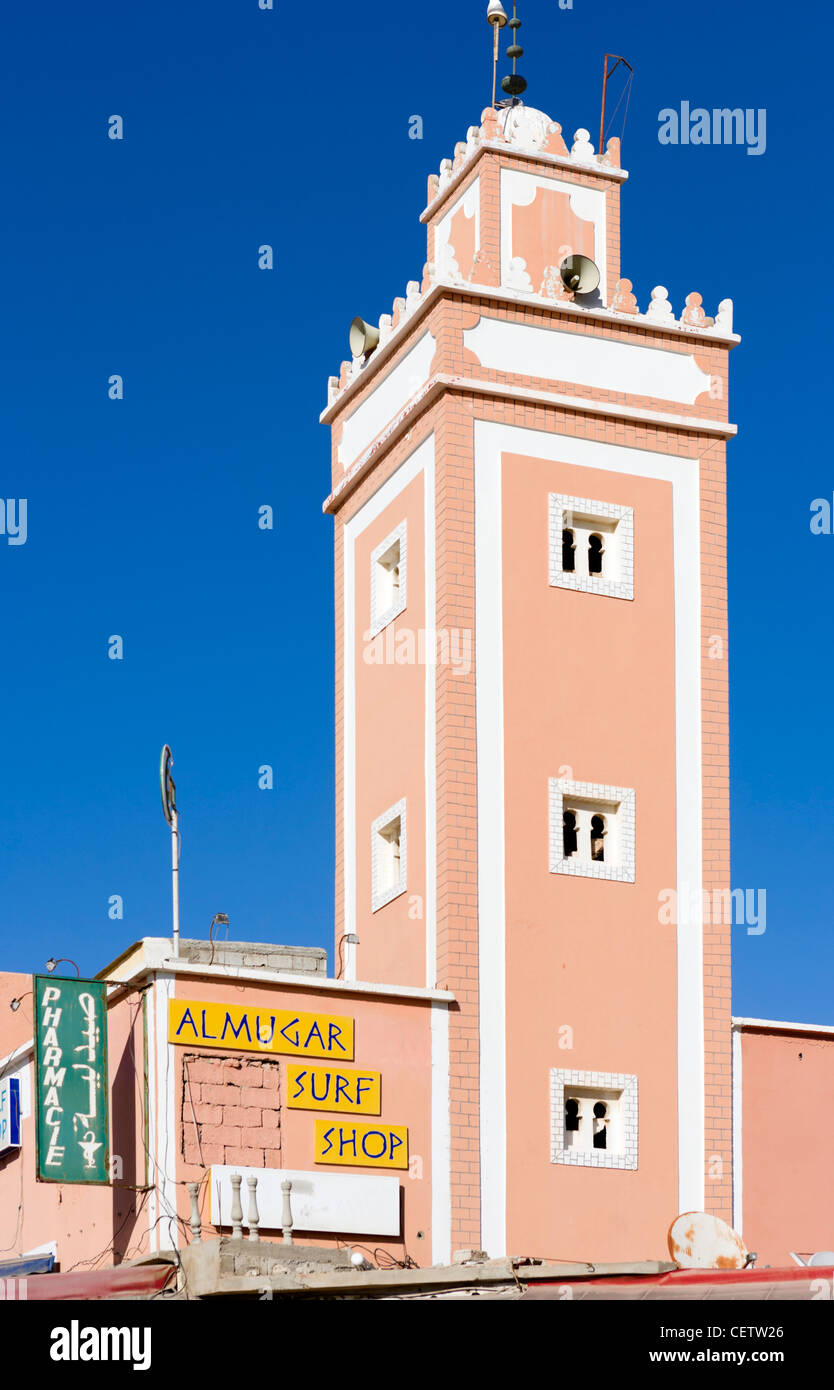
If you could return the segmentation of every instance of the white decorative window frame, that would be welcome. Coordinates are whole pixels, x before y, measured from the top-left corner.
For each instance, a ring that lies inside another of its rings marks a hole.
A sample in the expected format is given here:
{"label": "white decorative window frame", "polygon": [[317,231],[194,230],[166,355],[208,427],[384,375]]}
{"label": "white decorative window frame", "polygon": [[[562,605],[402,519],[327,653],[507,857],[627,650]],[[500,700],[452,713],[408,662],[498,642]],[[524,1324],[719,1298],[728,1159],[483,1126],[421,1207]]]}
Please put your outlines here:
{"label": "white decorative window frame", "polygon": [[[549,828],[549,872],[604,880],[635,883],[635,789],[550,778],[549,784],[550,821]],[[616,804],[617,863],[580,860],[577,856],[564,857],[563,820],[565,798],[600,804],[601,813],[606,814],[606,805]]]}
{"label": "white decorative window frame", "polygon": [[[370,588],[370,629],[369,638],[375,637],[407,607],[407,524],[404,519],[371,553]],[[382,612],[378,612],[379,572],[379,563],[382,557],[398,540],[400,544],[400,555],[399,596],[396,602]]]}
{"label": "white decorative window frame", "polygon": [[[635,1075],[556,1069],[551,1069],[550,1076],[551,1110],[551,1163],[559,1164],[635,1171],[638,1167],[638,1081]],[[565,1092],[573,1088],[619,1092],[619,1128],[622,1139],[621,1147],[616,1150],[602,1149],[583,1150],[565,1145]]]}
{"label": "white decorative window frame", "polygon": [[[406,814],[406,801],[404,797],[375,819],[371,828],[372,903],[372,912],[376,912],[406,891],[407,869]],[[380,887],[379,842],[379,834],[399,816],[400,822],[400,875],[396,883],[384,887]]]}
{"label": "white decorative window frame", "polygon": [[[634,514],[632,508],[596,500],[551,493],[549,499],[549,586],[633,601],[634,593]],[[617,579],[564,572],[562,566],[562,530],[569,526],[568,519],[571,512],[603,522],[615,522]]]}

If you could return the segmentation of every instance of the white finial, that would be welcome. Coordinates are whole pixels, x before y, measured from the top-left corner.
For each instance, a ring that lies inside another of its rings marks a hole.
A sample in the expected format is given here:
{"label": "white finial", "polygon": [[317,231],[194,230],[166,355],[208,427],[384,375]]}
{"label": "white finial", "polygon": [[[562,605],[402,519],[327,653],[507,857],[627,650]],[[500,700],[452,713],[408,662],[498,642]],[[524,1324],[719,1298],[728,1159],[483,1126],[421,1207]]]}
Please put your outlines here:
{"label": "white finial", "polygon": [[571,156],[579,161],[586,162],[594,160],[595,156],[594,148],[590,141],[590,135],[589,131],[583,128],[579,128],[574,135],[574,142],[571,151]]}
{"label": "white finial", "polygon": [[419,281],[411,281],[407,283],[406,292],[406,302],[405,309],[406,315],[410,315],[418,306],[421,300],[421,286]]}
{"label": "white finial", "polygon": [[331,375],[328,379],[328,405],[333,403],[339,393],[340,387],[339,377]]}
{"label": "white finial", "polygon": [[388,314],[384,314],[380,316],[378,327],[379,327],[379,344],[380,346],[390,338],[393,330],[393,322],[392,315]]}
{"label": "white finial", "polygon": [[715,327],[726,333],[733,333],[733,300],[730,298],[725,298],[720,302],[715,322]]}
{"label": "white finial", "polygon": [[449,184],[452,178],[453,172],[453,167],[452,160],[447,158],[441,161],[440,167],[439,186],[440,191]]}
{"label": "white finial", "polygon": [[652,319],[665,322],[674,322],[674,315],[672,307],[668,300],[668,290],[662,286],[657,286],[651,292],[651,302],[648,307],[646,316]]}

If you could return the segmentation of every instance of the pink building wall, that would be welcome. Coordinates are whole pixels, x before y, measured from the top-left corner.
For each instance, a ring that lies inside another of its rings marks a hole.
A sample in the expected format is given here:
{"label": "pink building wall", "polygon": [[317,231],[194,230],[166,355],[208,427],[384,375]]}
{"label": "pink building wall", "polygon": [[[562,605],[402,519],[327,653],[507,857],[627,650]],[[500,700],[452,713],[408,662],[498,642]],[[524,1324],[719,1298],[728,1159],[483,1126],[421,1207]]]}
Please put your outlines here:
{"label": "pink building wall", "polygon": [[[426,821],[425,668],[412,658],[405,643],[418,642],[426,626],[424,479],[419,475],[357,535],[355,550],[355,594],[354,637],[356,657],[356,798],[355,802],[357,929],[361,944],[355,948],[354,978],[417,986],[434,985],[426,977],[425,913],[425,827]],[[377,817],[405,797],[407,805],[407,891],[376,911],[372,910],[371,826]],[[404,521],[407,527],[407,609],[373,640],[371,636],[371,554]]]}
{"label": "pink building wall", "polygon": [[[400,1182],[402,1223],[398,1237],[371,1239],[400,1260],[408,1253],[421,1264],[432,1263],[432,1008],[427,997],[365,996],[312,979],[309,987],[225,976],[223,971],[178,973],[174,962],[162,977],[136,963],[128,990],[112,993],[107,1004],[113,1187],[41,1182],[36,1180],[34,1097],[31,994],[16,1013],[8,1010],[8,1000],[31,989],[31,977],[0,975],[0,1050],[5,1057],[17,1047],[25,1050],[4,1067],[4,1072],[26,1069],[31,1105],[22,1125],[22,1147],[0,1157],[0,1209],[6,1217],[5,1243],[12,1253],[23,1253],[55,1240],[61,1269],[105,1267],[151,1250],[186,1244],[191,1240],[188,1182],[198,1182],[205,1239],[218,1233],[210,1223],[208,1172],[213,1164],[344,1174],[392,1173]],[[184,1032],[182,1045],[167,1041],[167,998],[344,1016],[354,1019],[355,1056],[343,1066],[382,1073],[382,1114],[355,1116],[360,1120],[407,1126],[409,1166],[401,1170],[315,1162],[315,1120],[350,1120],[350,1116],[288,1108],[286,1066],[300,1057],[201,1045]],[[338,1235],[297,1232],[298,1241],[332,1246],[336,1241],[362,1240],[363,1233],[346,1230]],[[279,1234],[263,1223],[264,1239]],[[439,1005],[444,1015],[451,1000]]]}
{"label": "pink building wall", "polygon": [[[286,1062],[300,1060],[277,1054],[241,1052],[231,1048],[207,1048],[189,1042],[168,1047],[174,1088],[177,1211],[185,1224],[189,1218],[188,1181],[203,1182],[210,1164],[361,1174],[386,1171],[355,1165],[331,1166],[314,1161],[315,1119],[339,1120],[340,1116],[286,1107]],[[385,1123],[407,1125],[410,1169],[396,1172],[403,1189],[404,1224],[400,1240],[374,1238],[373,1244],[387,1249],[399,1259],[408,1251],[421,1263],[430,1263],[432,1166],[431,1159],[431,1040],[430,1007],[424,1000],[365,998],[316,986],[287,988],[189,976],[177,979],[173,997],[227,1005],[245,1003],[248,1008],[285,1009],[350,1016],[355,1024],[355,1054],[344,1066],[382,1072],[382,1118]],[[278,1067],[278,1089],[275,1097],[262,1087],[247,1085],[247,1066],[268,1056]],[[295,1235],[303,1243],[332,1245],[337,1237],[306,1232]],[[205,1183],[200,1192],[206,1238],[218,1233],[209,1224],[208,1192]],[[345,1230],[340,1239],[361,1239],[363,1234]]]}
{"label": "pink building wall", "polygon": [[4,1213],[5,1240],[0,1240],[10,1251],[23,1253],[57,1240],[61,1268],[107,1266],[140,1251],[146,1231],[138,1214],[148,1198],[135,1190],[147,1184],[143,1108],[143,1029],[141,996],[123,996],[108,1004],[108,1063],[110,1090],[111,1159],[118,1156],[112,1188],[36,1181],[34,1065],[31,1048],[26,1048],[32,1037],[32,995],[25,999],[17,1013],[9,1012],[6,999],[32,990],[31,976],[1,976],[0,981],[0,1047],[4,1056],[18,1047],[27,1050],[4,1070],[15,1073],[22,1068],[29,1105],[21,1126],[22,1149],[0,1156],[0,1212]]}
{"label": "pink building wall", "polygon": [[760,1265],[791,1265],[791,1251],[807,1254],[834,1249],[834,1187],[831,1176],[834,1147],[834,1119],[830,1099],[834,1085],[834,1029],[817,1032],[791,1028],[790,1024],[737,1027],[737,1055],[740,1048],[741,1080],[736,1086],[737,1125],[740,1130],[740,1152],[735,1156],[740,1183],[736,1219],[748,1248],[758,1252]]}
{"label": "pink building wall", "polygon": [[[661,481],[508,454],[503,460],[506,853],[507,857],[508,1220],[512,1248],[570,1254],[593,1249],[598,1259],[624,1259],[635,1253],[663,1258],[666,1213],[676,1214],[678,1165],[676,1112],[670,1101],[677,1089],[676,928],[658,921],[658,889],[676,883],[674,615],[673,587],[657,579],[672,572],[671,486]],[[548,1099],[550,1067],[635,1074],[639,1085],[639,1169],[620,1172],[551,1164]],[[548,778],[563,775],[573,780],[635,788],[638,826],[636,883],[606,882],[548,872],[546,845]],[[634,601],[547,587],[548,555],[547,511],[549,491],[633,506],[637,523]]]}

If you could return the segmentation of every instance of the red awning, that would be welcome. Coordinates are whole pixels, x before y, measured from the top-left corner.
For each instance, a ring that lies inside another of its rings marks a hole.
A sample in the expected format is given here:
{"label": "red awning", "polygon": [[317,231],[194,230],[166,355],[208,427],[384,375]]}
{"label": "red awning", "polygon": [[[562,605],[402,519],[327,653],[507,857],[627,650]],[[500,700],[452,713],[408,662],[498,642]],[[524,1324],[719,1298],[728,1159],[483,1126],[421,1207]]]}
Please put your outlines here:
{"label": "red awning", "polygon": [[44,1300],[92,1300],[145,1297],[159,1292],[176,1278],[176,1265],[169,1262],[134,1265],[123,1265],[112,1268],[87,1272],[52,1273],[30,1277],[27,1281],[26,1295],[27,1301]]}
{"label": "red awning", "polygon": [[529,1284],[524,1298],[536,1300],[564,1299],[564,1287],[570,1285],[574,1299],[640,1300],[645,1299],[730,1300],[745,1299],[756,1300],[772,1298],[809,1299],[813,1296],[812,1284],[816,1281],[827,1281],[829,1285],[834,1277],[834,1267],[795,1267],[781,1268],[756,1268],[745,1270],[682,1269],[654,1275],[590,1276]]}

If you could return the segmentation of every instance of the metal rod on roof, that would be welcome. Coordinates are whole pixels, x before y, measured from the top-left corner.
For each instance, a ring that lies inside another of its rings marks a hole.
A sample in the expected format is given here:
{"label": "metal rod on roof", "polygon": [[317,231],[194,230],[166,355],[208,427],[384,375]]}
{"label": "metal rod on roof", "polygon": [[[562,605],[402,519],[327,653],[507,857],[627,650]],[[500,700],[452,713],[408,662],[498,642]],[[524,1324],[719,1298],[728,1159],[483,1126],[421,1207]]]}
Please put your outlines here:
{"label": "metal rod on roof", "polygon": [[172,839],[171,845],[172,859],[172,906],[173,928],[173,954],[176,958],[179,954],[179,927],[180,923],[179,904],[179,852],[178,815],[176,803],[176,788],[171,772],[173,757],[170,747],[166,744],[162,750],[160,766],[160,786],[163,810],[166,820],[171,827]]}

